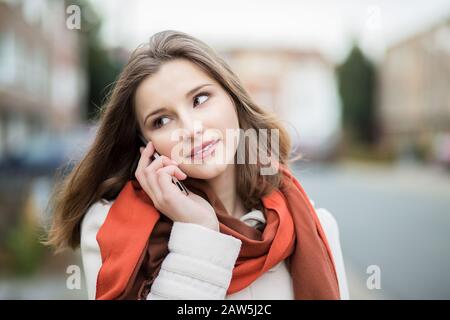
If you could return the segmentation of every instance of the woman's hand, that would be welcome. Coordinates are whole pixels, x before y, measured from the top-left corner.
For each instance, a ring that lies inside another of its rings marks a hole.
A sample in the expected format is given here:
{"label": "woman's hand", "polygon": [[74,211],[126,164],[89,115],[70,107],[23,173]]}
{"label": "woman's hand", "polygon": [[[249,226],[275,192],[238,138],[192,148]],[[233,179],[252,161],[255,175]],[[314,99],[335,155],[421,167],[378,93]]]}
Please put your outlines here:
{"label": "woman's hand", "polygon": [[173,221],[198,224],[219,232],[219,223],[217,217],[213,208],[206,200],[192,192],[187,196],[181,192],[177,186],[172,183],[172,177],[176,177],[179,180],[185,180],[187,176],[178,166],[176,162],[165,156],[161,156],[152,161],[149,159],[155,151],[152,142],[149,142],[145,148],[140,147],[141,155],[135,174],[137,179],[144,190],[149,196],[157,209]]}

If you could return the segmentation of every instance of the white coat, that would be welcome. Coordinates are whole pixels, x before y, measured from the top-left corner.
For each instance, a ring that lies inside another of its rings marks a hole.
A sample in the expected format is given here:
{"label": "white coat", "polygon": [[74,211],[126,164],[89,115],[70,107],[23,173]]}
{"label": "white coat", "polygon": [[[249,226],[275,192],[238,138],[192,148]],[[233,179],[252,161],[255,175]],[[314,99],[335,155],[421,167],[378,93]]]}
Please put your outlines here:
{"label": "white coat", "polygon": [[[254,299],[258,300],[273,299],[294,299],[292,279],[288,271],[286,262],[282,261],[257,279],[252,284],[240,291],[228,296],[226,292],[230,282],[233,268],[241,247],[241,240],[196,224],[174,222],[168,243],[169,253],[163,261],[159,274],[154,281],[147,299],[224,299],[228,300],[239,299]],[[105,203],[98,201],[91,206],[83,219],[81,227],[81,253],[87,285],[89,299],[95,299],[97,276],[102,263],[100,249],[96,239],[97,233],[105,220],[113,201]],[[322,208],[316,209],[316,211],[332,251],[337,273],[341,299],[349,299],[347,282],[339,237],[338,223],[330,212]],[[255,210],[244,215],[240,219],[249,225],[254,226],[258,223],[265,223],[264,216],[261,211]]]}

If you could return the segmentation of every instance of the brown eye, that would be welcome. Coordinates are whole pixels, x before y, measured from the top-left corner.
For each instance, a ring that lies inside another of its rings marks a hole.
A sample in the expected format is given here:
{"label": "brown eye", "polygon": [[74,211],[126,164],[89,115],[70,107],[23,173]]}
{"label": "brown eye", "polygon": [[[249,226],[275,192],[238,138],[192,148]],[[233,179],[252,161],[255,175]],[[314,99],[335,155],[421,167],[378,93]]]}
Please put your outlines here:
{"label": "brown eye", "polygon": [[208,93],[204,92],[201,93],[194,97],[194,106],[196,106],[203,103],[208,99],[209,95]]}
{"label": "brown eye", "polygon": [[153,121],[153,128],[155,128],[156,129],[161,127],[168,123],[171,120],[167,117],[159,117]]}

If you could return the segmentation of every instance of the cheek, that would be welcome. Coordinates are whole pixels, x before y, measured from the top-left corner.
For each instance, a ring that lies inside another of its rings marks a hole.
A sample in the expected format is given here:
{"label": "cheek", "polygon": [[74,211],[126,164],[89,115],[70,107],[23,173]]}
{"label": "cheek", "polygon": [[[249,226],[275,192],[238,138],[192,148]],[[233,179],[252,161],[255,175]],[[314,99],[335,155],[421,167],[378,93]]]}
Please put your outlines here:
{"label": "cheek", "polygon": [[151,137],[150,137],[156,150],[160,155],[164,155],[170,157],[172,150],[176,144],[176,141],[171,141],[171,137],[170,132],[165,133],[157,134],[156,134]]}
{"label": "cheek", "polygon": [[221,152],[216,152],[215,163],[216,161],[217,166],[213,168],[207,168],[213,171],[224,169],[222,167],[223,163],[232,163],[238,146],[240,131],[238,116],[233,103],[227,97],[222,100],[215,110],[214,114],[209,118],[210,122],[207,124],[208,128],[215,130],[218,134],[222,139],[222,145]]}
{"label": "cheek", "polygon": [[236,109],[233,103],[230,98],[226,97],[222,103],[222,105],[219,118],[223,126],[230,129],[234,129],[239,128],[239,123],[237,114]]}
{"label": "cheek", "polygon": [[[238,117],[233,105],[229,105],[221,118],[222,130],[223,135],[226,146],[228,152],[233,151],[237,148],[237,142],[239,141],[240,127]],[[227,130],[229,133],[227,136]]]}

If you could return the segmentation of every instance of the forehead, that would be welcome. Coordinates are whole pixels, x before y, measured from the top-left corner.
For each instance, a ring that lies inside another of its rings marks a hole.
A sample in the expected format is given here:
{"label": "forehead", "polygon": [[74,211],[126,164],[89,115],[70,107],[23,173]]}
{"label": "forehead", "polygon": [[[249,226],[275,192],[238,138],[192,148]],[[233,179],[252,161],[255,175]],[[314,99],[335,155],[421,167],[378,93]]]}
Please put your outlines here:
{"label": "forehead", "polygon": [[198,85],[213,81],[202,69],[190,61],[183,59],[178,59],[166,62],[159,68],[158,72],[146,78],[138,87],[136,91],[136,107],[144,109],[148,111],[162,107],[166,104],[174,103],[179,99],[184,98],[186,93],[194,87]]}

